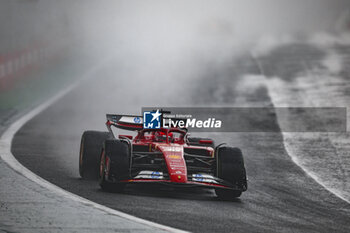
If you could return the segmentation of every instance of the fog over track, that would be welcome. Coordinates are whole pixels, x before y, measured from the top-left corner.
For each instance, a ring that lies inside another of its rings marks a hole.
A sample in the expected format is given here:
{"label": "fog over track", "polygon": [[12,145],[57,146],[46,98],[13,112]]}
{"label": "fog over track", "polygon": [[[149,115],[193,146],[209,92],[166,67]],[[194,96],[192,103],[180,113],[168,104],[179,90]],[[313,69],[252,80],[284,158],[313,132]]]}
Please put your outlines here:
{"label": "fog over track", "polygon": [[[32,171],[51,182],[67,190],[106,206],[149,220],[186,230],[197,232],[222,232],[227,231],[248,232],[269,232],[273,231],[284,232],[296,231],[301,232],[349,232],[350,205],[333,195],[305,174],[289,157],[284,147],[282,133],[230,133],[209,135],[219,142],[223,141],[232,145],[241,147],[244,153],[249,179],[249,190],[234,202],[225,202],[217,200],[213,192],[201,189],[192,191],[149,186],[129,187],[124,194],[106,193],[101,191],[96,182],[80,180],[78,173],[78,160],[79,144],[81,133],[87,129],[104,129],[105,112],[124,113],[139,113],[141,106],[160,105],[195,105],[268,106],[272,105],[267,88],[258,85],[254,88],[237,85],[243,74],[260,72],[254,61],[249,56],[245,56],[240,59],[214,65],[209,69],[203,69],[204,73],[197,79],[198,83],[186,86],[179,84],[170,85],[165,89],[157,91],[143,88],[148,79],[143,82],[126,77],[130,68],[128,64],[117,61],[96,75],[95,79],[89,80],[25,125],[14,138],[12,150],[17,159]],[[219,74],[214,81],[213,76],[217,71]],[[115,80],[116,75],[121,78]]]}
{"label": "fog over track", "polygon": [[[118,113],[139,114],[142,106],[217,106],[260,107],[273,106],[281,93],[271,92],[271,79],[257,81],[256,85],[247,85],[244,79],[249,75],[274,77],[278,80],[282,79],[278,61],[288,60],[283,48],[267,59],[262,70],[251,55],[262,56],[280,46],[305,40],[309,35],[322,31],[329,31],[339,34],[347,25],[349,4],[347,0],[328,1],[324,0],[296,1],[283,0],[251,1],[236,0],[217,3],[199,0],[191,1],[119,1],[106,0],[77,2],[64,1],[60,3],[65,14],[56,18],[61,26],[44,26],[51,39],[62,35],[76,47],[82,46],[90,57],[100,60],[111,55],[117,56],[109,65],[26,124],[14,138],[12,152],[22,164],[43,178],[69,191],[101,204],[148,220],[186,230],[197,232],[349,232],[350,208],[349,204],[338,198],[316,182],[291,160],[282,133],[239,133],[209,134],[218,142],[226,142],[231,145],[241,147],[245,156],[250,189],[234,202],[219,202],[212,191],[199,189],[192,191],[149,186],[129,187],[124,194],[105,193],[101,191],[96,182],[80,180],[78,173],[78,157],[81,132],[88,129],[105,130],[105,113]],[[5,20],[0,21],[4,25],[6,37],[1,37],[2,48],[6,50],[17,45],[12,39],[26,33],[18,22],[36,22],[37,18],[25,18],[18,21],[12,20],[8,26]],[[292,59],[303,60],[315,56],[312,45],[299,46],[304,53],[296,54]],[[299,64],[288,66],[286,76],[294,78],[296,74],[310,71]],[[337,56],[330,56],[325,62],[333,72],[339,71],[336,65]],[[44,9],[53,5],[45,5],[43,0],[36,2]],[[39,29],[30,36],[40,36],[43,32]]]}

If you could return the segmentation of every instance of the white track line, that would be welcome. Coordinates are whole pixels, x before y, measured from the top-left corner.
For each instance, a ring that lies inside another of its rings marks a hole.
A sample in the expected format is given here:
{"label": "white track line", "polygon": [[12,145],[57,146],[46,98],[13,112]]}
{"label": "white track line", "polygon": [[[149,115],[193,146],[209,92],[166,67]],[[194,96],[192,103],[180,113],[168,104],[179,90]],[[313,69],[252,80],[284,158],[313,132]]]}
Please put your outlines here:
{"label": "white track line", "polygon": [[[346,199],[341,193],[340,191],[329,187],[323,183],[319,177],[316,174],[304,167],[300,161],[294,154],[288,146],[285,141],[285,133],[281,132],[281,133],[283,140],[284,147],[287,153],[293,162],[299,167],[310,177],[314,180],[320,185],[328,191],[335,195],[337,197],[346,202],[350,204],[350,200]],[[266,87],[268,91],[268,94],[272,103],[274,107],[276,107],[273,96],[271,96],[271,91],[268,84],[266,76],[265,76],[263,68],[259,60],[252,54],[252,57],[256,62],[262,76],[265,80],[266,81],[262,82]],[[277,122],[279,126],[280,124],[279,119],[277,114]]]}
{"label": "white track line", "polygon": [[31,111],[12,124],[10,126],[3,134],[0,139],[0,158],[8,164],[13,169],[27,178],[45,188],[59,195],[85,205],[91,206],[97,209],[116,216],[142,224],[162,230],[170,232],[186,232],[181,230],[156,223],[133,216],[104,206],[69,192],[53,184],[38,176],[23,166],[13,155],[11,151],[11,146],[13,138],[16,132],[20,130],[23,125],[42,112],[50,106],[75,88],[85,80],[92,77],[95,72],[103,67],[103,66],[114,58],[110,58],[105,60],[90,70],[80,79],[74,83]]}
{"label": "white track line", "polygon": [[288,155],[291,157],[292,161],[304,171],[307,175],[313,179],[320,185],[333,194],[344,201],[350,204],[350,200],[346,199],[339,190],[326,186],[322,181],[316,174],[309,170],[301,164],[300,160],[295,156],[293,155],[295,154],[291,152],[288,146],[288,145],[285,144],[284,136],[283,132],[282,134],[284,146],[286,150]]}

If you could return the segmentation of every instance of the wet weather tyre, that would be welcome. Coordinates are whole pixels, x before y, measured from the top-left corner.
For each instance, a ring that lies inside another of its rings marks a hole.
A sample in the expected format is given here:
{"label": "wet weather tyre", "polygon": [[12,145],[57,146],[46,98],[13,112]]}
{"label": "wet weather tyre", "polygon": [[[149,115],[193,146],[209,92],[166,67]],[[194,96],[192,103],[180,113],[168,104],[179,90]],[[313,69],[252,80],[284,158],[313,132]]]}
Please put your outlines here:
{"label": "wet weather tyre", "polygon": [[119,140],[115,140],[109,139],[111,140],[106,140],[104,144],[104,148],[101,155],[99,175],[99,184],[102,190],[110,192],[122,192],[125,186],[125,183],[121,183],[120,181],[130,178],[130,151],[129,147],[127,143]]}
{"label": "wet weather tyre", "polygon": [[[211,138],[206,138],[192,137],[188,137],[188,142],[189,140],[190,145],[195,146],[203,146],[212,147],[214,150],[215,146],[214,140],[210,139]],[[199,143],[200,140],[209,140],[213,141],[213,143],[208,145],[204,145]]]}
{"label": "wet weather tyre", "polygon": [[98,177],[100,157],[102,148],[103,148],[103,144],[105,140],[111,137],[111,135],[109,132],[89,131],[85,131],[81,137],[81,141],[79,157],[79,172],[80,176],[84,179],[97,179]]}
{"label": "wet weather tyre", "polygon": [[242,152],[239,148],[227,147],[219,147],[217,153],[217,176],[225,181],[230,183],[238,188],[238,190],[220,189],[216,189],[215,191],[217,195],[220,199],[229,200],[235,198],[240,197],[243,190],[244,192],[247,188],[246,172]]}

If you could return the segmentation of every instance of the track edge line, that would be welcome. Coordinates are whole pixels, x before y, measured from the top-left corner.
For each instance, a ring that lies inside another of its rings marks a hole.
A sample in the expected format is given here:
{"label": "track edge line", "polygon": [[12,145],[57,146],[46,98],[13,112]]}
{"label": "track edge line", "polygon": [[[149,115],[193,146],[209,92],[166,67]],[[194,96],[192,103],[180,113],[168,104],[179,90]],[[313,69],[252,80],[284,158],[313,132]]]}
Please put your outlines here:
{"label": "track edge line", "polygon": [[[285,136],[283,132],[281,132],[282,137],[283,141],[283,145],[286,151],[288,156],[290,157],[294,164],[296,164],[304,173],[329,192],[336,196],[338,198],[344,201],[349,204],[350,204],[350,200],[344,197],[336,190],[325,185],[314,173],[310,171],[301,164],[298,158],[291,153],[288,148],[288,147],[285,142]],[[256,55],[252,52],[250,55],[256,63],[260,72],[260,75],[265,79],[267,79],[262,65]],[[275,104],[272,97],[271,98],[270,89],[266,81],[267,80],[264,81],[267,91],[268,89],[268,95],[270,99],[273,106],[275,107]],[[276,117],[278,125],[280,125],[278,116]]]}
{"label": "track edge line", "polygon": [[170,232],[187,232],[182,230],[163,225],[131,215],[122,212],[102,205],[77,195],[72,193],[57,186],[37,175],[22,165],[13,155],[11,149],[13,137],[25,124],[56,102],[78,86],[82,82],[90,77],[95,72],[113,58],[108,58],[90,70],[80,79],[72,84],[68,87],[35,108],[10,125],[0,137],[0,158],[12,169],[33,182],[46,189],[54,193],[82,204],[91,206],[94,208],[119,217],[162,230]]}

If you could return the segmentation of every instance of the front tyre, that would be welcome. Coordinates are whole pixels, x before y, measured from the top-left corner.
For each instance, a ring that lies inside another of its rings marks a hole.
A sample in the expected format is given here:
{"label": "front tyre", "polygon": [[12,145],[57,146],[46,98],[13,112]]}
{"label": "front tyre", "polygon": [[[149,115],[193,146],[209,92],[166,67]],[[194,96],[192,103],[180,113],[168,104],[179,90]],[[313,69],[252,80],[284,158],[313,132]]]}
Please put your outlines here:
{"label": "front tyre", "polygon": [[122,141],[118,140],[106,140],[104,144],[104,148],[102,152],[100,162],[99,179],[99,183],[101,188],[106,191],[113,192],[122,192],[126,184],[120,181],[130,178],[129,172],[130,168],[130,152],[128,144]]}
{"label": "front tyre", "polygon": [[100,160],[101,151],[103,146],[103,142],[112,135],[108,132],[90,131],[85,131],[82,136],[81,139],[79,158],[79,172],[80,176],[84,179],[97,179],[98,175]]}
{"label": "front tyre", "polygon": [[230,183],[235,188],[234,190],[228,189],[216,189],[215,191],[217,195],[220,199],[229,200],[236,198],[241,196],[242,192],[246,190],[247,188],[246,170],[245,169],[243,157],[241,150],[239,148],[227,147],[219,147],[217,154],[217,176],[225,181]]}
{"label": "front tyre", "polygon": [[124,190],[125,184],[117,184],[109,182],[105,179],[109,176],[106,173],[108,168],[107,167],[105,153],[104,148],[101,155],[101,156],[99,172],[99,184],[100,186],[103,191],[112,192],[121,192]]}

